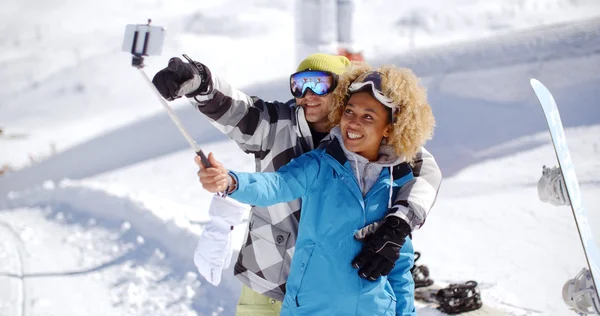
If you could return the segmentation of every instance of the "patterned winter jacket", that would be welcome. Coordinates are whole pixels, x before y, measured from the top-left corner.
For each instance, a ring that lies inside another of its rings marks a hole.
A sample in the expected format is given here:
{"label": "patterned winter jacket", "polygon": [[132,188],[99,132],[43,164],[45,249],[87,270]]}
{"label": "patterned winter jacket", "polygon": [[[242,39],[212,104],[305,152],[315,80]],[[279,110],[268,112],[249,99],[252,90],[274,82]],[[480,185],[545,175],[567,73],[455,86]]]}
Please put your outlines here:
{"label": "patterned winter jacket", "polygon": [[[268,102],[256,97],[249,96],[234,88],[224,80],[216,76],[206,68],[207,72],[207,79],[203,84],[205,91],[200,95],[189,99],[209,120],[218,129],[237,142],[243,151],[255,155],[256,171],[276,171],[293,159],[316,148],[302,108],[296,105],[293,99],[285,103],[279,102]],[[246,285],[255,291],[280,301],[284,298],[292,258],[295,248],[301,205],[300,200],[264,207],[252,207],[250,216],[246,240],[240,251],[234,270],[235,275]],[[423,224],[430,209],[434,204],[441,181],[441,172],[433,156],[423,148],[418,154],[412,167],[415,178],[401,188],[396,197],[391,214],[403,218],[414,230]]]}

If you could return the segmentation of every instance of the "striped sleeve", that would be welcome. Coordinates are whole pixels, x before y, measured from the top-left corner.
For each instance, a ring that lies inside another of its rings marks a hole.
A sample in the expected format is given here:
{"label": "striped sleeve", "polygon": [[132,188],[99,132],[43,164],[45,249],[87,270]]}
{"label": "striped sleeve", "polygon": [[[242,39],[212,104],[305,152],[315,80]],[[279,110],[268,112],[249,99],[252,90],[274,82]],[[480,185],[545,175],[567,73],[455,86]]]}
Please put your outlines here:
{"label": "striped sleeve", "polygon": [[414,162],[413,169],[414,179],[403,186],[397,194],[393,205],[388,216],[398,216],[407,222],[413,231],[419,228],[423,225],[430,210],[434,206],[442,179],[441,171],[434,158],[425,148],[421,148]]}
{"label": "striped sleeve", "polygon": [[208,72],[207,80],[211,80],[212,84],[206,93],[188,99],[203,113],[216,128],[234,140],[245,152],[263,156],[267,154],[273,146],[278,127],[284,124],[291,124],[292,111],[289,103],[275,102],[267,102],[257,97],[252,97],[233,87],[226,81]]}

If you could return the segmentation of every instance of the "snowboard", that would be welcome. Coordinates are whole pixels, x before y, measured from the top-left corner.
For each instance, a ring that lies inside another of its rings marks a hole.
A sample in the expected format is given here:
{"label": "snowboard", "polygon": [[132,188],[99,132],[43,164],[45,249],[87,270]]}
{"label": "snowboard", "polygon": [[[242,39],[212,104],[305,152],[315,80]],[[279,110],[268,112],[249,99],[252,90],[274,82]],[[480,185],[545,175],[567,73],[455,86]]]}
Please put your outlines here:
{"label": "snowboard", "polygon": [[531,78],[530,83],[543,110],[545,116],[555,152],[562,174],[570,201],[570,205],[578,231],[585,255],[588,267],[591,272],[596,291],[600,290],[600,254],[599,249],[595,243],[587,216],[582,204],[581,194],[578,181],[576,176],[565,136],[563,127],[556,102],[549,90],[539,81]]}

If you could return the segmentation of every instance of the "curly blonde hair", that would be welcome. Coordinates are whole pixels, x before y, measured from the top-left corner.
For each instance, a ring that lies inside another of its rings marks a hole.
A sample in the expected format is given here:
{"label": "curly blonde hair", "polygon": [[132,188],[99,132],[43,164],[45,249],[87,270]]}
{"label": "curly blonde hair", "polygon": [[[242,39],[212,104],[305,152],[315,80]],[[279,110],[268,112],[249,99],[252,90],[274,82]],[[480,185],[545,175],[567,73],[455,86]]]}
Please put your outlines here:
{"label": "curly blonde hair", "polygon": [[370,71],[379,71],[382,75],[382,86],[384,95],[392,99],[398,107],[394,117],[392,129],[385,144],[391,145],[399,156],[404,156],[408,162],[413,162],[416,154],[426,141],[432,137],[435,124],[435,120],[426,96],[426,89],[420,84],[419,80],[411,70],[406,68],[397,68],[392,65],[385,65],[376,69],[365,63],[353,63],[339,79],[338,85],[333,93],[333,103],[328,116],[329,120],[329,128],[339,124],[345,106],[350,96],[348,89],[351,83],[364,73]]}

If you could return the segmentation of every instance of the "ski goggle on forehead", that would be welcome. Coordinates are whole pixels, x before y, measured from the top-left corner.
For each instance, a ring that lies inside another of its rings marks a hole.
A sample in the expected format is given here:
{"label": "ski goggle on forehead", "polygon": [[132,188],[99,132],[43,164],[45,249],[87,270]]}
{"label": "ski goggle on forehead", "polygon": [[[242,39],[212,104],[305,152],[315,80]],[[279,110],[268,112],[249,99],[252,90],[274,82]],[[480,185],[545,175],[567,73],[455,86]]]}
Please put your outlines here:
{"label": "ski goggle on forehead", "polygon": [[361,75],[350,85],[348,89],[348,93],[351,94],[359,92],[370,92],[373,96],[376,99],[385,106],[391,109],[393,114],[397,111],[397,106],[392,99],[388,97],[383,93],[382,84],[383,74],[379,72],[375,71],[369,71]]}
{"label": "ski goggle on forehead", "polygon": [[303,98],[309,90],[317,96],[324,96],[334,91],[337,85],[338,77],[336,74],[327,71],[305,70],[292,74],[290,77],[290,90],[292,95],[297,98]]}

